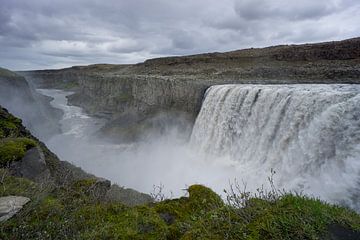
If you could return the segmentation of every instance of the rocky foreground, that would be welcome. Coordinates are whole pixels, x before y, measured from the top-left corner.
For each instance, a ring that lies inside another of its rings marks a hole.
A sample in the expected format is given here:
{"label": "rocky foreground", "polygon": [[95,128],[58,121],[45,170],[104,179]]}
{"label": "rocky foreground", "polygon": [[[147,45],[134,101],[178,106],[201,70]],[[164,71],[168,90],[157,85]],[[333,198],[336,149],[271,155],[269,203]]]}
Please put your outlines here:
{"label": "rocky foreground", "polygon": [[[150,125],[144,120],[163,112],[174,115],[176,119],[180,115],[191,122],[193,122],[201,106],[202,99],[205,91],[208,87],[215,84],[238,83],[286,84],[299,83],[360,83],[360,37],[343,41],[300,45],[287,45],[256,49],[248,49],[224,53],[212,53],[181,57],[171,57],[147,60],[143,63],[128,65],[114,65],[102,64],[55,70],[47,70],[20,72],[38,87],[47,88],[71,89],[77,92],[68,99],[72,104],[80,106],[85,109],[88,113],[104,117],[111,121],[103,128],[103,133],[108,136],[118,137],[127,129],[135,129],[140,125]],[[130,135],[134,132],[127,132],[126,135]]]}

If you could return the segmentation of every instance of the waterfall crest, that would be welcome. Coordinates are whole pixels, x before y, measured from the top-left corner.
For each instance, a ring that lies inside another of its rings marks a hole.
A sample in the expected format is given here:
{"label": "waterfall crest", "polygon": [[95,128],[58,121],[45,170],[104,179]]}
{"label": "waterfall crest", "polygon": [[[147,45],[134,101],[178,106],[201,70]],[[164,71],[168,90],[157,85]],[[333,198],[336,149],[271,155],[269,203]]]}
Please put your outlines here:
{"label": "waterfall crest", "polygon": [[222,85],[212,86],[207,90],[203,104],[194,126],[190,142],[199,151],[218,158],[227,158],[231,160],[235,168],[242,170],[243,176],[238,176],[246,179],[249,174],[259,175],[263,172],[270,172],[271,167],[277,171],[279,186],[294,190],[300,190],[306,193],[318,196],[330,201],[349,205],[360,210],[360,204],[357,200],[360,196],[360,85],[320,85],[310,84],[308,85]]}

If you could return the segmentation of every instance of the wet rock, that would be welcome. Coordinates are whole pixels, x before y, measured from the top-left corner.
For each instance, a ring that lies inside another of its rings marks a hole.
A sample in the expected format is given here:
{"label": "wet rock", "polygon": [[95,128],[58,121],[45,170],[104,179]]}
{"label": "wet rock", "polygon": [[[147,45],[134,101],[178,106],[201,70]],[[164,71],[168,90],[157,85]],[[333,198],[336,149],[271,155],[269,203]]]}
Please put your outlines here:
{"label": "wet rock", "polygon": [[20,196],[7,196],[5,197],[0,197],[0,222],[6,221],[12,217],[22,209],[24,205],[28,203],[30,200],[29,198]]}

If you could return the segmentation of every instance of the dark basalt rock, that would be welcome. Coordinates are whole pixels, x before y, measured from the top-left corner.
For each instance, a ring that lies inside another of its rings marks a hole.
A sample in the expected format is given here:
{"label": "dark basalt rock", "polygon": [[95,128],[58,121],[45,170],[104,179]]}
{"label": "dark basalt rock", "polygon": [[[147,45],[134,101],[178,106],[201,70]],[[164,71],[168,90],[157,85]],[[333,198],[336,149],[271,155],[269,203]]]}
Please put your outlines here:
{"label": "dark basalt rock", "polygon": [[338,224],[333,224],[328,226],[328,230],[326,236],[322,239],[325,240],[359,240],[360,238],[360,231],[355,231],[351,229],[345,227]]}
{"label": "dark basalt rock", "polygon": [[32,180],[36,182],[45,182],[49,180],[50,178],[50,171],[46,165],[45,159],[44,155],[42,151],[39,147],[34,147],[27,151],[25,155],[20,161],[12,162],[11,167],[10,165],[10,170],[14,176],[23,177]]}

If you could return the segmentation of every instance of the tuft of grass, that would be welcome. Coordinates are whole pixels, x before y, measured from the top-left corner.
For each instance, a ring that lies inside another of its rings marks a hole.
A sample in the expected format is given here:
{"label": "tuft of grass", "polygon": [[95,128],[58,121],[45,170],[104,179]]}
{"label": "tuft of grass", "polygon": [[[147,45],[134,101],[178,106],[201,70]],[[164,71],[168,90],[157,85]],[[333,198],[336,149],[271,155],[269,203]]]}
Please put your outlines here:
{"label": "tuft of grass", "polygon": [[3,167],[14,161],[17,161],[24,157],[26,151],[31,148],[36,146],[36,142],[34,140],[27,138],[6,138],[0,140],[0,167]]}

